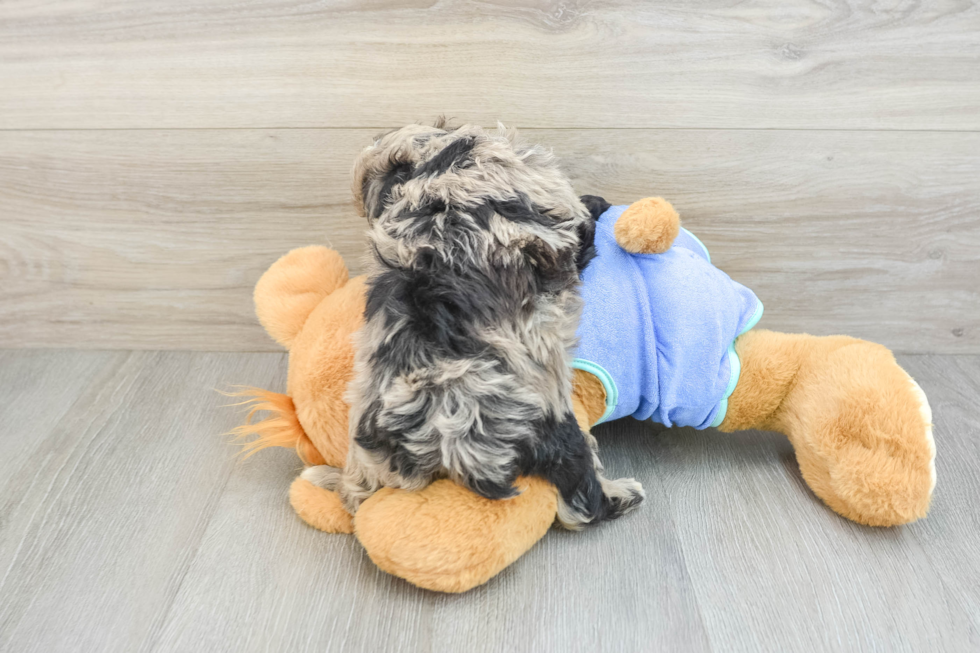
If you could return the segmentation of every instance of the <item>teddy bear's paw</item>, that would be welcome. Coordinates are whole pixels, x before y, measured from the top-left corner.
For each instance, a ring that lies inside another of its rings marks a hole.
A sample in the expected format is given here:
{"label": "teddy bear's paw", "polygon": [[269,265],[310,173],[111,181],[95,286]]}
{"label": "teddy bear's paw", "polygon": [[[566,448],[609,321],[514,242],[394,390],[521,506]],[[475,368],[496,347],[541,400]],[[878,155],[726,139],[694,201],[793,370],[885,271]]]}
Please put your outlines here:
{"label": "teddy bear's paw", "polygon": [[871,526],[893,526],[911,522],[926,516],[931,498],[932,477],[918,465],[910,465],[905,456],[882,449],[867,449],[855,443],[840,450],[827,465],[825,484],[813,480],[815,474],[810,474],[808,480],[813,488],[830,507],[840,514],[854,521]]}
{"label": "teddy bear's paw", "polygon": [[932,414],[923,391],[899,365],[890,351],[881,345],[844,337],[786,337],[806,353],[791,392],[783,396],[779,414],[770,422],[791,439],[802,476],[813,492],[838,514],[864,525],[891,526],[912,522],[927,515],[936,480],[935,463],[936,448],[932,436]]}
{"label": "teddy bear's paw", "polygon": [[297,514],[302,520],[311,526],[325,532],[332,533],[353,533],[353,518],[345,509],[338,494],[318,486],[301,476],[295,479],[290,488],[289,497],[290,503]]}
{"label": "teddy bear's paw", "polygon": [[633,478],[624,478],[613,480],[601,478],[601,483],[604,496],[609,506],[606,519],[615,519],[636,509],[645,498],[645,492],[641,484]]}
{"label": "teddy bear's paw", "polygon": [[[802,474],[814,492],[839,514],[863,524],[875,526],[892,526],[911,522],[926,516],[936,481],[935,460],[936,449],[932,433],[932,413],[924,393],[883,347],[859,343],[839,349],[827,358],[829,362],[849,365],[823,378],[819,395],[821,401],[810,406],[807,414],[801,414],[798,422],[801,427],[791,435]],[[809,395],[817,398],[815,386]],[[821,371],[832,372],[833,366]]]}

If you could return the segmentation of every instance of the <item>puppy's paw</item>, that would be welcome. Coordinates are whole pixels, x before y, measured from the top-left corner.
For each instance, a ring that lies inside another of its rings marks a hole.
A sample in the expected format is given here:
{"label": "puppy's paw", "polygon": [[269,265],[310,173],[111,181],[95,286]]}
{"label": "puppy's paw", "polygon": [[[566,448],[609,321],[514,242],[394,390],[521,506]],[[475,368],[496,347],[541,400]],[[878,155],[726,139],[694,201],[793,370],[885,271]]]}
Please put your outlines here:
{"label": "puppy's paw", "polygon": [[342,469],[325,465],[308,466],[301,474],[302,478],[317,486],[327,490],[336,491],[340,485],[342,474]]}
{"label": "puppy's paw", "polygon": [[645,499],[645,493],[641,484],[632,478],[623,478],[615,480],[602,479],[602,488],[605,500],[608,504],[606,519],[615,519],[632,511]]}

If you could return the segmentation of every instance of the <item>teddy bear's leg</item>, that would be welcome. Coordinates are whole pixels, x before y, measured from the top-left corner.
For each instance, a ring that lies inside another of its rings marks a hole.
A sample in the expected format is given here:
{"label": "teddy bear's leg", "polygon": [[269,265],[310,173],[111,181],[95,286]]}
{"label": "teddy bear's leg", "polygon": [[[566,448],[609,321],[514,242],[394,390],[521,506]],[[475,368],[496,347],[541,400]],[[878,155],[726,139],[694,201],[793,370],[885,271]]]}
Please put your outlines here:
{"label": "teddy bear's leg", "polygon": [[295,479],[290,488],[289,497],[290,503],[299,517],[308,524],[320,530],[331,533],[353,533],[354,529],[351,515],[345,510],[338,494],[320,487],[301,475]]}
{"label": "teddy bear's leg", "polygon": [[[268,447],[294,448],[303,462],[313,467],[307,467],[307,471],[324,467],[325,460],[304,431],[297,418],[293,401],[289,396],[257,388],[252,388],[236,394],[251,397],[246,403],[253,405],[245,422],[231,432],[240,438],[259,436],[243,445],[246,457]],[[352,533],[353,529],[351,517],[343,507],[338,495],[323,489],[309,480],[305,472],[290,485],[290,503],[301,518],[313,527],[328,532]],[[257,411],[264,411],[269,415],[264,419],[254,423],[250,417]]]}
{"label": "teddy bear's leg", "polygon": [[[545,534],[554,522],[557,510],[557,492],[553,486],[538,478],[522,478],[517,481],[522,491],[516,498],[500,501],[485,499],[448,480],[439,480],[417,492],[384,487],[361,504],[353,523],[354,530],[371,558],[381,569],[426,589],[448,592],[462,592],[484,583],[515,561]],[[289,498],[298,515],[312,526],[330,532],[349,532],[351,522],[337,494],[320,487],[306,477],[317,472],[313,466],[293,483]],[[573,402],[576,416],[591,444],[595,443],[586,429],[603,414],[605,399],[601,384],[592,376],[576,369]]]}
{"label": "teddy bear's leg", "polygon": [[720,429],[728,431],[756,428],[786,433],[794,447],[803,477],[814,492],[839,514],[866,525],[887,526],[910,522],[926,515],[935,481],[935,448],[932,438],[931,413],[925,395],[884,346],[843,336],[819,337],[759,331],[746,333],[735,342],[743,370]]}
{"label": "teddy bear's leg", "polygon": [[557,508],[557,493],[553,486],[538,478],[521,478],[516,482],[522,493],[506,501],[486,499],[447,479],[438,480],[421,490],[412,492],[385,487],[366,500],[360,507],[354,520],[355,532],[370,557],[380,569],[427,589],[446,592],[462,592],[486,582],[521,556],[548,531],[554,521]]}

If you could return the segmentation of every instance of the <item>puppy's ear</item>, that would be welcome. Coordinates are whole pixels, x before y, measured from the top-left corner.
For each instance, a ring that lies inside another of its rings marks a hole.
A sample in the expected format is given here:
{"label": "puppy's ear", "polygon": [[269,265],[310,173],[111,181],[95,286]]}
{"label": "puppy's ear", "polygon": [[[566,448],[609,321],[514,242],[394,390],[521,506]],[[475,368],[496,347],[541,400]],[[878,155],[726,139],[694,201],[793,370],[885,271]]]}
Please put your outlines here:
{"label": "puppy's ear", "polygon": [[404,183],[412,176],[413,166],[407,161],[400,161],[389,153],[383,153],[376,145],[365,149],[356,160],[353,173],[353,187],[355,203],[361,215],[371,221],[375,220],[382,212],[391,195],[393,188]]}
{"label": "puppy's ear", "polygon": [[502,201],[492,200],[473,211],[476,222],[490,226],[492,215],[500,218],[499,228],[495,229],[497,240],[507,248],[517,247],[525,263],[541,290],[550,291],[558,290],[575,279],[576,259],[580,252],[578,238],[571,238],[573,231],[580,238],[579,230],[584,226],[591,228],[593,222],[582,214],[578,225],[570,221],[558,222],[539,207],[531,203],[526,197],[521,196]]}
{"label": "puppy's ear", "polygon": [[352,189],[356,207],[359,213],[370,221],[377,219],[383,212],[395,189],[409,180],[413,175],[419,156],[418,150],[420,139],[432,134],[433,128],[420,125],[408,125],[408,126],[379,135],[372,144],[361,151],[354,163],[352,178]]}
{"label": "puppy's ear", "polygon": [[580,200],[590,213],[591,219],[584,222],[579,226],[578,233],[581,244],[577,261],[577,267],[580,274],[597,253],[594,246],[595,224],[601,215],[610,208],[611,204],[601,197],[592,195],[582,195]]}
{"label": "puppy's ear", "polygon": [[596,252],[594,244],[595,234],[595,219],[583,221],[577,228],[577,232],[580,244],[576,261],[576,266],[579,274],[581,274],[591,260],[596,256]]}
{"label": "puppy's ear", "polygon": [[591,214],[593,221],[597,221],[604,212],[611,208],[611,204],[601,197],[592,195],[584,195],[580,197],[580,201],[584,204]]}
{"label": "puppy's ear", "polygon": [[527,242],[522,248],[525,259],[530,266],[537,281],[539,291],[552,292],[561,290],[569,286],[576,277],[575,270],[575,258],[576,252],[570,249],[556,249],[542,239],[534,238]]}

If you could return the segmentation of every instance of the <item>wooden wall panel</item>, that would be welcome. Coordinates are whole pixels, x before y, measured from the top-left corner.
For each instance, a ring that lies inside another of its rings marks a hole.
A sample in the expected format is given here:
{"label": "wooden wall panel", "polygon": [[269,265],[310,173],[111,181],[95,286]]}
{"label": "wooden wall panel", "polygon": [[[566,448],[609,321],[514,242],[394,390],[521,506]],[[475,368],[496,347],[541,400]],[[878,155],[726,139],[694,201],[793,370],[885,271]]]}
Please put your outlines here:
{"label": "wooden wall panel", "polygon": [[969,0],[874,2],[863,0],[812,0],[640,3],[623,0],[491,0],[487,2],[249,0],[242,2],[131,0],[51,1],[9,0],[0,4],[0,128],[323,127],[371,127],[398,124],[448,113],[489,124],[499,119],[516,126],[563,128],[682,127],[976,130],[980,127],[980,5]]}
{"label": "wooden wall panel", "polygon": [[[254,281],[276,257],[293,247],[322,242],[338,248],[356,269],[363,249],[363,226],[350,208],[349,167],[359,149],[371,141],[374,130],[256,130],[17,131],[0,133],[0,347],[58,347],[268,350],[277,348],[256,323],[249,298]],[[526,137],[555,147],[578,190],[624,203],[646,195],[660,194],[674,202],[685,222],[710,247],[715,263],[756,291],[768,308],[762,326],[824,334],[841,332],[880,341],[903,352],[980,352],[980,133],[741,130],[525,130]]]}

